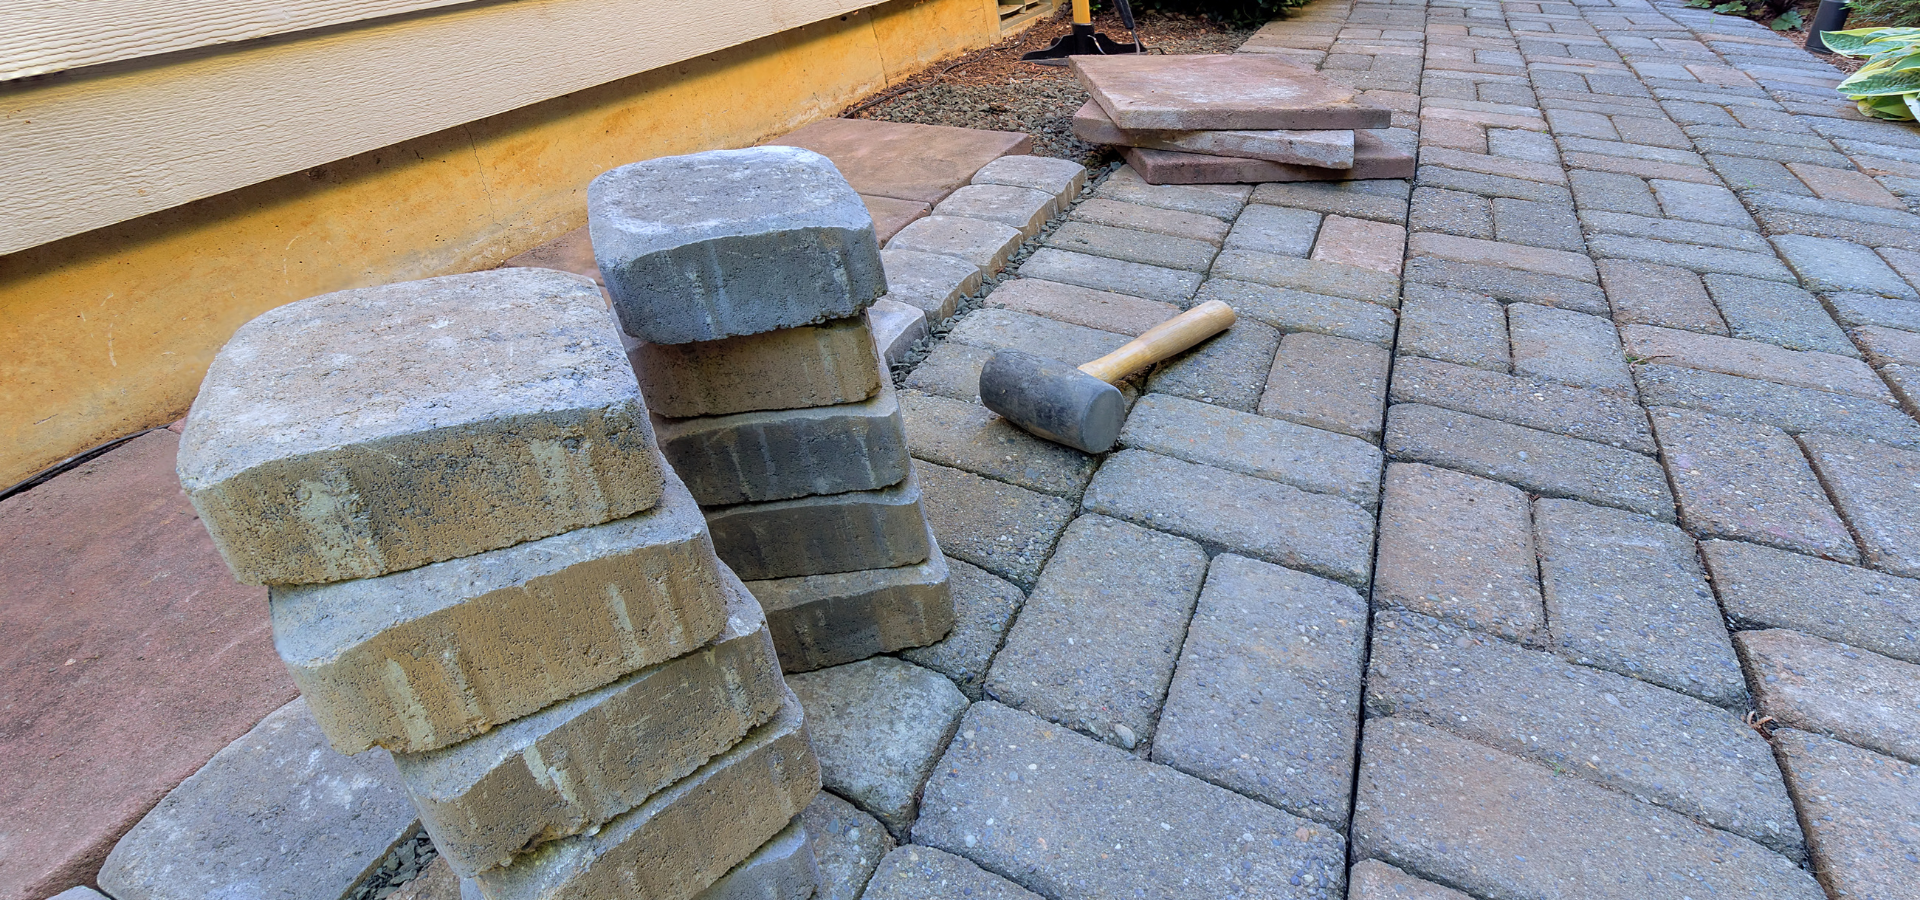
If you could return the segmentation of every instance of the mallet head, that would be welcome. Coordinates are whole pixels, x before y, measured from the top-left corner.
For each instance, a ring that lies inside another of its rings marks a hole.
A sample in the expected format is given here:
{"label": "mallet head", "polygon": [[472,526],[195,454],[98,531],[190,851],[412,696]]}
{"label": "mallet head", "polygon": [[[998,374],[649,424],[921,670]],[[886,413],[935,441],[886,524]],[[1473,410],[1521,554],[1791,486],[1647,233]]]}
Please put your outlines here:
{"label": "mallet head", "polygon": [[982,369],[978,388],[983,405],[1033,434],[1092,454],[1110,451],[1117,439],[1122,423],[1124,402],[1116,387],[1065,363],[1032,354],[1006,350],[995,353]]}

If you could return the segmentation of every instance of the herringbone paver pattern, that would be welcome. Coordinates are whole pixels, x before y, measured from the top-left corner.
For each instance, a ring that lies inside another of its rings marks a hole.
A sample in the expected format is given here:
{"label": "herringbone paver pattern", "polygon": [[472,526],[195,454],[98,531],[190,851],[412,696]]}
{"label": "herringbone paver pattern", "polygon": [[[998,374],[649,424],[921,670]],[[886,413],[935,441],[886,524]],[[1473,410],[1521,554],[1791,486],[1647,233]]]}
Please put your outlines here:
{"label": "herringbone paver pattern", "polygon": [[[1862,119],[1831,90],[1839,73],[1760,26],[1662,0],[1320,0],[1242,47],[1315,65],[1394,113],[1385,139],[1420,153],[1411,181],[1152,187],[1124,167],[1105,176],[1015,263],[1000,283],[905,380],[902,401],[945,549],[993,573],[987,624],[966,631],[970,709],[930,778],[910,837],[1053,900],[1102,897],[1839,898],[1920,897],[1920,744],[1920,406],[1920,130]],[[1093,459],[1035,441],[972,407],[971,378],[990,351],[1007,346],[1084,362],[1174,309],[1222,298],[1243,315],[1233,332],[1126,388],[1133,410],[1118,453]]]}

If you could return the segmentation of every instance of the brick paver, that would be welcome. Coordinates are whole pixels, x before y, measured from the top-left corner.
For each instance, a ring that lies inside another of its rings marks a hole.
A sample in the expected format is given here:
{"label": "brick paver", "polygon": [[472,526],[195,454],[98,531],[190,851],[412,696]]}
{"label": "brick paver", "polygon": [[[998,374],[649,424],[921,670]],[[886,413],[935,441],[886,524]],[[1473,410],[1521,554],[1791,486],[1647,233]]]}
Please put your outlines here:
{"label": "brick paver", "polygon": [[[1665,0],[1318,0],[1255,34],[1243,49],[1315,66],[1393,113],[1381,140],[1419,152],[1413,179],[1247,185],[1151,185],[1128,167],[1090,173],[1082,199],[1060,192],[1043,227],[1012,189],[959,193],[901,243],[1007,269],[945,321],[899,394],[927,510],[954,570],[958,626],[946,642],[905,653],[974,700],[928,781],[919,813],[868,894],[1097,897],[1505,898],[1906,897],[1920,882],[1913,832],[1920,723],[1920,333],[1920,132],[1859,118],[1830,88],[1841,74],[1765,27]],[[1117,452],[1089,457],[1035,439],[977,407],[977,373],[992,350],[1014,348],[1081,364],[1190,304],[1215,298],[1241,315],[1229,333],[1120,385],[1132,408]]]}

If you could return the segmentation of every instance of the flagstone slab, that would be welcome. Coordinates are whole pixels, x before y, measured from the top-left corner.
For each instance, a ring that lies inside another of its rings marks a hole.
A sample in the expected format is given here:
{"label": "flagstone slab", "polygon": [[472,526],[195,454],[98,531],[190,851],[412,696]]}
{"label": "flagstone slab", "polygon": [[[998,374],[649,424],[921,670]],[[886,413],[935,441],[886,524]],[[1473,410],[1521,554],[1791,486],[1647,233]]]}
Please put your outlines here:
{"label": "flagstone slab", "polygon": [[1189,130],[1350,129],[1385,128],[1389,123],[1390,111],[1359,101],[1356,90],[1329,81],[1311,68],[1265,54],[1207,55],[1140,55],[1070,57],[1070,66],[1117,126],[1127,129]]}
{"label": "flagstone slab", "polygon": [[770,144],[801,147],[827,156],[859,194],[934,204],[968,182],[977,171],[1000,156],[1029,153],[1033,140],[1028,134],[865,119],[830,118],[821,120],[766,142]]}

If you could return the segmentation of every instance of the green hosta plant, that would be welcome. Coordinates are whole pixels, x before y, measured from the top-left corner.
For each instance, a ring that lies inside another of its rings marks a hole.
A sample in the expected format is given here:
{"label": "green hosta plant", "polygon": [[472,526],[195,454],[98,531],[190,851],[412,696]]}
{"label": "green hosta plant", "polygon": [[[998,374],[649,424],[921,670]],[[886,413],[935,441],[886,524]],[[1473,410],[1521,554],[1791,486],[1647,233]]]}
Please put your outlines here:
{"label": "green hosta plant", "polygon": [[1869,59],[1863,67],[1838,85],[1837,89],[1844,95],[1856,100],[1862,113],[1878,118],[1910,121],[1920,119],[1920,28],[1865,28],[1821,33],[1821,40],[1834,52],[1845,56]]}

